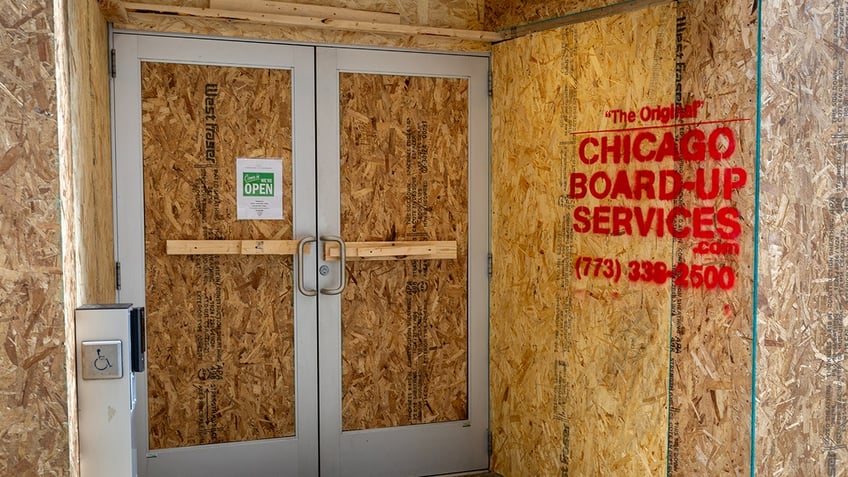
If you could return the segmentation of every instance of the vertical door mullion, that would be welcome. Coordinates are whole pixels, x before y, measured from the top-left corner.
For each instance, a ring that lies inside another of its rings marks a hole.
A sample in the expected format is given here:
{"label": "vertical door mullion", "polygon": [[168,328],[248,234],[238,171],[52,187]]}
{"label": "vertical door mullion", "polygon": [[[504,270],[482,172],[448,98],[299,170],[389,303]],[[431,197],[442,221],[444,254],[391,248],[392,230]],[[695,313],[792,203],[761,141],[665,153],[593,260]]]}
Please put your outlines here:
{"label": "vertical door mullion", "polygon": [[[293,83],[292,88],[293,102],[292,115],[293,157],[292,164],[293,200],[292,211],[294,215],[293,234],[295,239],[317,235],[316,180],[316,175],[315,87],[314,48],[303,47],[296,50],[294,54]],[[318,471],[319,465],[318,420],[318,352],[317,348],[318,334],[316,319],[318,311],[317,299],[300,293],[294,283],[292,289],[295,296],[294,310],[295,328],[296,436],[302,443],[299,447],[299,467],[301,475]],[[317,264],[318,250],[316,241],[310,253],[305,255],[305,263],[295,263],[295,267],[303,267],[305,286],[317,288]]]}
{"label": "vertical door mullion", "polygon": [[[337,50],[328,48],[318,48],[316,54],[316,111],[318,119],[317,145],[317,183],[318,230],[320,235],[340,235],[340,158],[338,85]],[[320,371],[318,375],[320,394],[319,440],[321,451],[321,477],[335,477],[340,475],[341,400],[341,295],[319,294],[319,311],[318,322]],[[320,279],[319,289],[333,286],[333,279],[338,276],[340,262],[324,262],[319,255],[319,266],[327,265],[329,272]]]}

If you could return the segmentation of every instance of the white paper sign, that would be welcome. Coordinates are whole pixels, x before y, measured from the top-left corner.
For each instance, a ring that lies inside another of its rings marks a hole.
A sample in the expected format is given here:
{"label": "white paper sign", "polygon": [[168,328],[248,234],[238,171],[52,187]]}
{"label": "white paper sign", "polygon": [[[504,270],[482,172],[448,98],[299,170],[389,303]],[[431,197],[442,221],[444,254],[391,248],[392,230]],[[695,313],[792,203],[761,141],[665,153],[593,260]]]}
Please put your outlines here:
{"label": "white paper sign", "polygon": [[283,219],[283,164],[282,159],[272,158],[255,159],[243,158],[237,158],[236,170],[237,200],[237,220],[266,220]]}

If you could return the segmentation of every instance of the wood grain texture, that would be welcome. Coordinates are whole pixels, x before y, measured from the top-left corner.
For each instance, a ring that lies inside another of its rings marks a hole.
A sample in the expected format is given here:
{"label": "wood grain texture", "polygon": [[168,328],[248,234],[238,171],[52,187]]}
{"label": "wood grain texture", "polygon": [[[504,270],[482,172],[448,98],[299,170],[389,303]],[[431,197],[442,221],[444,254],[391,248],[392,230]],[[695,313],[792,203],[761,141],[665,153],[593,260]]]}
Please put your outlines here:
{"label": "wood grain texture", "polygon": [[[142,63],[142,111],[145,205],[145,238],[148,328],[150,444],[152,449],[289,436],[294,434],[294,406],[292,258],[283,256],[168,256],[165,240],[263,240],[292,240],[291,132],[291,71],[156,63]],[[283,162],[283,220],[236,221],[235,162],[237,157],[280,158]]]}
{"label": "wood grain texture", "polygon": [[103,16],[107,21],[114,22],[118,22],[127,21],[127,11],[123,4],[120,0],[97,0],[97,3]]}
{"label": "wood grain texture", "polygon": [[[107,24],[95,2],[59,2],[58,6],[68,13],[56,25],[57,122],[59,134],[60,169],[64,284],[63,288],[65,317],[72,317],[78,304],[113,302],[115,297],[114,246],[112,230],[111,139],[109,100]],[[76,385],[76,354],[73,347],[67,347],[68,418],[70,465],[70,475],[79,475]],[[65,319],[65,336],[75,336],[75,319]]]}
{"label": "wood grain texture", "polygon": [[[389,242],[346,242],[345,256],[347,260],[435,260],[444,259],[455,260],[457,256],[457,243],[453,241],[393,241]],[[340,245],[331,242],[325,243],[324,252],[324,260],[339,260],[341,253]]]}
{"label": "wood grain texture", "polygon": [[418,36],[489,42],[495,41],[502,38],[500,34],[493,32],[429,26],[425,25],[407,25],[395,23],[384,23],[368,22],[337,17],[327,18],[236,10],[157,5],[141,3],[125,2],[126,8],[130,11],[135,12],[217,19],[233,20],[276,25],[282,27],[294,27],[334,31],[346,31],[358,33],[371,33],[395,36]]}
{"label": "wood grain texture", "polygon": [[77,256],[76,278],[78,285],[78,298],[80,303],[108,303],[114,300],[115,294],[113,231],[111,139],[109,84],[109,54],[107,25],[92,2],[68,2],[70,91],[69,125],[75,201],[73,220],[77,235],[74,245],[74,252]]}
{"label": "wood grain texture", "polygon": [[[188,33],[262,39],[303,41],[316,43],[382,46],[431,50],[477,52],[490,50],[489,42],[430,36],[420,36],[412,34],[396,35],[321,30],[299,27],[281,28],[275,25],[238,21],[130,12],[127,22],[116,23],[116,28],[160,32]],[[347,8],[396,14],[400,15],[399,24],[470,30],[481,30],[483,21],[483,0],[433,0],[418,2],[414,0],[309,0],[298,3],[338,8]],[[204,0],[181,1],[171,0],[150,0],[144,3],[175,6],[208,7],[208,2]]]}
{"label": "wood grain texture", "polygon": [[[574,277],[574,262],[579,256],[610,257],[625,260],[662,260],[671,255],[671,239],[633,236],[602,236],[573,233],[573,208],[586,203],[568,199],[568,177],[573,173],[616,169],[616,165],[582,165],[577,159],[577,131],[620,129],[604,112],[615,108],[630,109],[666,101],[673,92],[673,9],[661,7],[534,35],[496,45],[494,50],[493,159],[493,255],[491,345],[493,470],[505,475],[661,475],[665,468],[665,442],[667,427],[668,329],[669,287],[577,281]],[[659,205],[657,200],[636,201],[642,207]],[[662,168],[661,163],[639,164],[639,168]]]}
{"label": "wood grain texture", "polygon": [[425,260],[378,262],[361,261],[348,264],[349,281],[342,298],[342,393],[343,429],[350,430],[458,420],[467,418],[467,276],[468,82],[463,79],[340,73],[342,236],[348,241],[456,240],[457,259],[433,261]]}
{"label": "wood grain texture", "polygon": [[672,0],[630,0],[622,2],[600,5],[596,7],[577,10],[549,18],[538,19],[530,22],[517,25],[511,25],[500,29],[500,33],[504,34],[504,39],[512,39],[534,33],[550,30],[561,27],[582,23],[631,12],[659,5],[670,3]]}
{"label": "wood grain texture", "polygon": [[65,316],[63,290],[64,279],[59,204],[61,200],[57,108],[55,32],[53,2],[37,1],[23,3],[5,0],[0,2],[0,103],[0,267],[0,398],[0,475],[27,476],[64,476],[70,474]]}
{"label": "wood grain texture", "polygon": [[[166,254],[171,255],[293,255],[297,253],[298,241],[294,240],[166,240]],[[304,246],[304,253],[308,253],[308,249]]]}
{"label": "wood grain texture", "polygon": [[358,20],[367,22],[400,24],[400,15],[396,13],[360,10],[348,8],[343,8],[274,1],[256,0],[209,0],[209,7],[215,9],[223,9],[262,12],[323,18],[334,18],[350,20]]}
{"label": "wood grain texture", "polygon": [[[670,427],[671,475],[681,476],[711,474],[749,475],[751,466],[751,444],[753,320],[754,242],[756,153],[756,17],[749,2],[737,0],[722,0],[714,2],[691,1],[678,4],[677,18],[678,50],[683,56],[677,56],[676,100],[684,104],[703,99],[703,121],[740,120],[726,125],[734,131],[736,148],[731,157],[706,167],[738,167],[748,172],[745,185],[727,197],[723,194],[712,201],[718,207],[732,207],[740,212],[741,233],[737,239],[738,253],[704,255],[696,252],[698,240],[676,240],[675,260],[696,264],[730,266],[735,270],[735,286],[728,290],[702,291],[677,288],[672,290],[672,298],[680,313],[673,313],[672,340],[680,343],[679,353],[672,353],[674,389]],[[685,162],[683,172],[705,166]],[[690,195],[686,205],[697,206],[703,202]]]}
{"label": "wood grain texture", "polygon": [[[507,475],[663,475],[746,475],[750,469],[754,207],[756,82],[756,30],[748,4],[729,2],[686,2],[644,10],[498,44],[494,50],[493,161],[494,261],[491,346],[494,470]],[[691,123],[672,128],[679,135],[696,128],[727,127],[734,140],[734,151],[720,163],[660,160],[648,163],[585,162],[579,158],[582,138],[612,136],[623,129],[662,131],[666,122],[650,116],[650,109],[669,104],[689,105],[704,101]],[[747,179],[738,190],[709,199],[684,192],[673,201],[647,196],[610,198],[601,193],[574,195],[574,174],[606,174],[611,178],[633,169],[676,171],[686,181],[722,168],[744,169]],[[607,227],[603,206],[620,207],[621,218],[633,207],[693,210],[699,207],[731,208],[740,214],[733,248],[710,254],[696,253],[700,238],[692,233],[638,233],[627,225]],[[579,274],[575,267],[583,257],[608,259],[631,270],[630,261],[732,269],[736,280],[727,290],[681,285],[675,273],[655,284],[631,277],[618,282]],[[577,206],[595,210],[593,222],[577,221]]]}
{"label": "wood grain texture", "polygon": [[520,2],[516,2],[508,0],[487,0],[485,4],[485,26],[490,29],[500,30],[577,12],[619,3],[615,0],[560,0],[556,1],[536,0],[531,0]]}
{"label": "wood grain texture", "polygon": [[844,207],[847,185],[845,171],[846,91],[846,51],[841,46],[846,42],[846,1],[816,1],[805,4],[766,2],[762,7],[762,135],[759,256],[758,345],[756,437],[757,475],[848,475],[848,453],[845,449],[846,381],[843,369],[846,346],[844,335],[846,298],[845,261],[848,256],[843,237],[848,229]]}

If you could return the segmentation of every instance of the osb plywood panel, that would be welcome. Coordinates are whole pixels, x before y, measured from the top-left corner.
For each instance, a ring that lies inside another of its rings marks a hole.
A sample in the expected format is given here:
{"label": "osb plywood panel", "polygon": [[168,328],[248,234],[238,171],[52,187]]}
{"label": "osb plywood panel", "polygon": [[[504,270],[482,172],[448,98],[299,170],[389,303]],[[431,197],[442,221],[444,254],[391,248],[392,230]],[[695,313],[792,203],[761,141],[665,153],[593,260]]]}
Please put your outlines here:
{"label": "osb plywood panel", "polygon": [[[219,35],[223,36],[338,44],[350,44],[432,50],[459,51],[488,51],[489,43],[435,37],[327,31],[302,28],[282,28],[278,26],[255,24],[236,21],[203,19],[177,16],[165,16],[145,14],[130,14],[128,24],[117,24],[116,27],[135,30]],[[401,24],[476,30],[482,29],[484,10],[484,0],[308,0],[300,3],[383,12],[399,13]],[[208,2],[204,0],[179,1],[171,0],[156,0],[149,2],[158,4],[208,7]]]}
{"label": "osb plywood panel", "polygon": [[484,12],[484,0],[329,0],[302,0],[294,3],[300,3],[381,12],[400,13],[401,24],[470,29],[481,29]]}
{"label": "osb plywood panel", "polygon": [[677,13],[675,101],[684,105],[703,100],[703,112],[697,119],[706,123],[716,121],[715,130],[722,128],[733,133],[717,143],[722,159],[701,164],[683,161],[684,174],[693,169],[717,168],[724,178],[720,193],[713,201],[702,202],[691,195],[686,207],[709,205],[716,207],[715,225],[720,235],[710,242],[708,253],[703,253],[704,239],[696,236],[676,241],[674,261],[704,265],[704,283],[708,281],[709,266],[735,271],[735,285],[716,289],[676,287],[672,289],[672,391],[669,441],[669,475],[749,475],[751,450],[753,312],[754,242],[756,155],[756,14],[752,12],[750,2],[737,0],[680,2]]}
{"label": "osb plywood panel", "polygon": [[646,239],[636,233],[617,230],[614,235],[576,231],[575,211],[580,207],[667,208],[667,204],[655,198],[601,200],[570,193],[571,177],[601,171],[633,173],[639,169],[654,174],[669,167],[669,162],[583,165],[576,157],[581,140],[606,134],[586,131],[618,130],[649,124],[606,112],[639,110],[643,107],[668,104],[673,93],[674,11],[669,6],[534,35],[495,46],[493,54],[493,254],[491,350],[493,470],[505,475],[659,475],[664,472],[667,414],[669,286],[616,279],[618,266],[626,276],[631,260],[658,262],[671,257],[672,239],[652,232]]}
{"label": "osb plywood panel", "polygon": [[181,6],[192,7],[209,8],[209,0],[145,0],[144,4],[145,3],[161,5],[172,5]]}
{"label": "osb plywood panel", "polygon": [[74,209],[76,236],[74,246],[78,261],[77,274],[78,298],[80,303],[106,303],[114,301],[115,297],[112,208],[110,105],[109,98],[109,56],[107,24],[101,15],[96,2],[72,2],[67,2],[70,70],[70,130],[72,145],[70,153],[72,157],[75,205]]}
{"label": "osb plywood panel", "polygon": [[342,348],[343,429],[352,430],[467,419],[467,280],[468,82],[464,79],[345,73],[340,74],[342,236],[348,241],[457,240],[457,259],[349,263],[349,282],[342,298]]}
{"label": "osb plywood panel", "polygon": [[[63,284],[65,316],[72,317],[78,304],[113,302],[115,297],[111,199],[112,195],[111,178],[109,107],[108,42],[107,26],[95,2],[58,2],[58,7],[67,11],[66,21],[56,24],[56,49],[57,117],[59,137],[61,200],[62,206]],[[67,349],[68,416],[70,465],[70,475],[78,475],[78,448],[75,349]],[[75,336],[75,321],[69,318],[65,323],[65,336]]]}
{"label": "osb plywood panel", "polygon": [[846,131],[848,127],[846,112],[846,51],[836,45],[845,45],[847,2],[817,0],[803,4],[766,2],[762,10],[764,39],[762,47],[763,98],[762,103],[761,223],[758,314],[757,447],[757,475],[848,475],[845,428],[848,411],[844,365],[847,344],[844,338],[846,297],[846,208]]}
{"label": "osb plywood panel", "polygon": [[52,2],[34,1],[22,5],[15,1],[3,0],[0,4],[0,116],[0,279],[0,396],[0,475],[31,476],[63,476],[69,473],[66,376],[65,371],[65,333],[63,309],[60,223],[58,145],[53,12]]}
{"label": "osb plywood panel", "polygon": [[495,47],[493,127],[494,264],[491,343],[494,469],[507,475],[549,475],[559,472],[575,475],[737,475],[749,473],[750,438],[755,127],[755,26],[749,7],[737,2],[693,2],[676,7],[666,6],[576,26]]}
{"label": "osb plywood panel", "polygon": [[614,0],[560,0],[556,1],[542,0],[533,0],[518,2],[507,0],[486,0],[485,5],[485,28],[497,30],[520,25],[599,7],[615,4],[621,2]]}
{"label": "osb plywood panel", "polygon": [[[166,256],[164,243],[170,239],[292,239],[291,150],[291,71],[208,66],[144,63],[142,68],[143,148],[145,204],[145,238],[149,360],[148,378],[151,449],[288,436],[294,433],[293,306],[291,256]],[[239,157],[282,159],[284,166],[284,220],[236,221],[235,198],[235,161]]]}

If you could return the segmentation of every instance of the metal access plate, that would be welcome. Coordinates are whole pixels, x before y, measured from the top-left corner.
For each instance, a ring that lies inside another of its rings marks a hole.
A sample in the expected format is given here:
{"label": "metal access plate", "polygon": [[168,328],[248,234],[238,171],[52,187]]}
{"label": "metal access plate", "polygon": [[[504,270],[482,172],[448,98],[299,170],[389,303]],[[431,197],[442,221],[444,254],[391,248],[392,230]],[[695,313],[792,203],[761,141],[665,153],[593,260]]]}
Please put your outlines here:
{"label": "metal access plate", "polygon": [[81,344],[81,360],[82,378],[86,380],[103,379],[119,379],[123,376],[122,349],[122,342],[119,340],[105,340],[101,341],[83,341]]}

